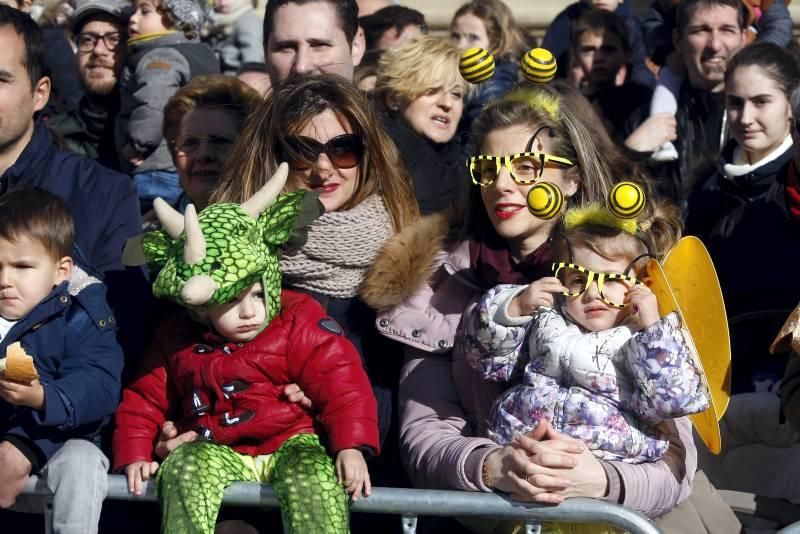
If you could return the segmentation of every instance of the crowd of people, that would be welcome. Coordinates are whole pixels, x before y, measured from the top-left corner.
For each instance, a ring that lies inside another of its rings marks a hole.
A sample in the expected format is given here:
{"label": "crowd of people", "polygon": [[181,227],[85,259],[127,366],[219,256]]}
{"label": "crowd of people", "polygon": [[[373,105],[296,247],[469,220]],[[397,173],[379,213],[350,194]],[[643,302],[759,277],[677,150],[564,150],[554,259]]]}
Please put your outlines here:
{"label": "crowd of people", "polygon": [[[269,0],[265,7],[243,0],[90,0],[41,6],[26,0],[0,4],[0,356],[17,342],[32,357],[37,378],[16,379],[9,362],[0,382],[0,521],[13,532],[33,529],[28,514],[48,512],[55,533],[133,532],[213,533],[328,532],[400,531],[396,518],[349,513],[347,503],[368,497],[375,486],[491,492],[551,506],[577,496],[599,499],[641,512],[666,533],[739,533],[743,524],[715,489],[730,489],[791,503],[800,499],[798,354],[770,354],[772,341],[800,299],[793,274],[800,260],[800,54],[784,0],[656,0],[639,16],[623,1],[578,0],[561,11],[538,44],[501,0],[469,0],[453,12],[448,35],[432,35],[422,12],[395,3],[348,0]],[[723,295],[731,339],[731,402],[720,423],[722,453],[711,454],[688,418],[713,402],[679,313],[661,314],[645,267],[651,257],[662,261],[683,235],[697,235],[710,251]],[[280,504],[280,515],[221,506],[223,490],[237,480],[272,484]],[[520,532],[520,522],[449,517],[421,520],[420,532]],[[109,473],[123,474],[135,496],[154,484],[160,508],[105,502]],[[556,79],[540,84],[524,79],[519,62],[537,44],[552,53],[558,65]],[[480,83],[469,83],[458,70],[462,53],[478,46],[494,57],[494,75]],[[640,213],[623,219],[608,200],[623,185],[643,198]],[[609,525],[566,523],[543,524],[543,532],[615,532]],[[23,492],[30,479],[54,495],[49,503]],[[540,211],[534,204],[539,196],[559,202]]]}

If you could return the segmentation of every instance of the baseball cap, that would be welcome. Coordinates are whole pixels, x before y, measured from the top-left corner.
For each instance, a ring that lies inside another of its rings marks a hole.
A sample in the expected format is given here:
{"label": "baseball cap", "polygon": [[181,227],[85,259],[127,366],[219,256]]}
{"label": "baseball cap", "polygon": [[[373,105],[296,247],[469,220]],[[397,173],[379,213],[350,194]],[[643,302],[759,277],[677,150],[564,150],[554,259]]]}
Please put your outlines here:
{"label": "baseball cap", "polygon": [[77,8],[73,13],[70,19],[70,29],[75,35],[89,16],[100,14],[106,14],[118,19],[125,25],[132,11],[131,6],[127,3],[115,0],[90,0]]}

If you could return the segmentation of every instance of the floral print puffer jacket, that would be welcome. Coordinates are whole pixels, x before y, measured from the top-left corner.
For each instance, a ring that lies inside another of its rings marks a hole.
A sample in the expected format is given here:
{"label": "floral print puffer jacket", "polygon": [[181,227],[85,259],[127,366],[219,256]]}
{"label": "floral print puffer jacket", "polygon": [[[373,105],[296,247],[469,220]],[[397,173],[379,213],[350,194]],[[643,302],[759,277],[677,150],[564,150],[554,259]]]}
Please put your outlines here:
{"label": "floral print puffer jacket", "polygon": [[554,309],[542,308],[532,317],[510,318],[506,312],[508,303],[524,286],[500,285],[489,291],[465,322],[463,343],[468,362],[488,380],[504,382],[521,382],[505,391],[496,401],[488,421],[489,437],[505,446],[516,434],[530,432],[541,418],[548,419],[556,430],[584,441],[598,458],[636,463],[653,461],[661,458],[667,450],[668,441],[660,423],[665,419],[682,417],[708,408],[709,397],[682,330],[680,317],[674,312],[638,333],[623,325],[600,332],[587,332]]}

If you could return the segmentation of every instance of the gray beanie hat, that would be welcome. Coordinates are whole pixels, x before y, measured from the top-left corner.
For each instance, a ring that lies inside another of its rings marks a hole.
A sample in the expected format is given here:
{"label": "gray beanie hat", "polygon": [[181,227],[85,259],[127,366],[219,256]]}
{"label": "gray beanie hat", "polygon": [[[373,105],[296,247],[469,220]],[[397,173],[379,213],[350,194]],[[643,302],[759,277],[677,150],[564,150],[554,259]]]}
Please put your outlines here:
{"label": "gray beanie hat", "polygon": [[165,8],[170,11],[177,20],[177,29],[183,31],[189,30],[200,31],[203,27],[208,17],[209,13],[207,3],[203,0],[159,0]]}

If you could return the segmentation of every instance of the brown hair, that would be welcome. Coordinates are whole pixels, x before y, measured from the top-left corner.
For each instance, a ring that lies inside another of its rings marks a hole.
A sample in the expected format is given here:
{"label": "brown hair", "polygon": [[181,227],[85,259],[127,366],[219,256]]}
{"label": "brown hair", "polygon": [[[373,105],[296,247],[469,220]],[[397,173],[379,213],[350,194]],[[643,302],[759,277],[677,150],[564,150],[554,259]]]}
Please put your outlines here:
{"label": "brown hair", "polygon": [[165,106],[162,132],[173,158],[175,157],[175,142],[178,136],[182,120],[189,112],[199,108],[221,108],[234,117],[240,129],[246,118],[262,99],[261,95],[248,85],[234,77],[222,75],[202,75],[194,78],[186,85],[178,90],[169,100]]}
{"label": "brown hair", "polygon": [[782,47],[770,42],[757,42],[744,47],[734,55],[727,67],[725,74],[726,87],[729,87],[730,81],[736,70],[742,67],[753,66],[761,67],[768,78],[772,79],[788,100],[800,83],[800,67],[794,57]]}
{"label": "brown hair", "polygon": [[[596,224],[587,224],[567,230],[563,229],[556,235],[564,239],[554,239],[554,258],[559,261],[569,261],[570,251],[576,248],[587,248],[607,260],[614,261],[624,259],[631,261],[646,253],[652,254],[658,261],[662,261],[666,255],[680,239],[682,231],[682,222],[680,209],[667,199],[648,199],[643,212],[638,218],[638,230],[636,236],[619,228]],[[632,266],[636,276],[642,276],[642,270],[647,262],[647,257],[643,257]]]}
{"label": "brown hair", "polygon": [[685,31],[696,11],[702,8],[706,9],[719,6],[725,6],[730,7],[737,11],[739,28],[741,30],[745,29],[747,10],[742,0],[681,0],[676,7],[675,22],[675,26],[679,35],[683,36]]}
{"label": "brown hair", "polygon": [[74,223],[69,208],[61,197],[43,189],[22,188],[12,190],[0,197],[0,237],[9,241],[16,241],[25,236],[42,244],[52,259],[57,260],[63,257],[72,255],[74,240]]}
{"label": "brown hair", "polygon": [[322,75],[314,77],[288,80],[273,90],[272,94],[258,106],[248,119],[241,135],[226,163],[220,183],[209,202],[242,202],[250,197],[267,182],[278,167],[277,154],[285,136],[295,133],[320,113],[330,109],[351,127],[353,132],[363,137],[365,146],[364,156],[359,168],[358,182],[352,198],[341,209],[349,210],[373,194],[381,195],[391,216],[394,229],[398,229],[418,217],[418,208],[411,184],[411,179],[394,144],[380,125],[380,120],[365,97],[349,82],[337,75]]}
{"label": "brown hair", "polygon": [[518,60],[530,47],[531,39],[516,22],[512,13],[506,4],[499,0],[472,0],[458,8],[453,17],[452,21],[466,14],[471,14],[480,19],[484,24],[490,44],[489,52],[497,59]]}
{"label": "brown hair", "polygon": [[358,5],[356,0],[271,0],[267,2],[263,22],[263,42],[265,50],[271,31],[272,33],[275,14],[280,7],[289,4],[306,5],[312,3],[327,3],[333,8],[339,20],[340,27],[346,38],[348,45],[352,46],[353,42],[358,30]]}
{"label": "brown hair", "polygon": [[591,9],[579,17],[573,25],[571,32],[571,49],[576,50],[579,44],[579,40],[582,34],[587,33],[598,33],[602,32],[606,35],[617,35],[625,54],[631,53],[631,47],[629,33],[625,20],[617,13],[602,9]]}
{"label": "brown hair", "polygon": [[[525,82],[520,84],[503,98],[486,106],[472,125],[472,152],[479,153],[486,137],[491,131],[524,124],[534,130],[544,127],[542,135],[549,130],[554,134],[551,138],[552,154],[563,157],[575,163],[580,183],[579,192],[565,201],[569,205],[584,205],[590,202],[604,202],[615,182],[624,180],[636,182],[649,192],[649,180],[639,166],[626,157],[609,137],[596,113],[586,99],[576,89],[565,82],[557,80],[544,85]],[[465,232],[466,236],[474,233],[480,225],[491,225],[481,200],[479,187],[475,186],[470,195]]]}

